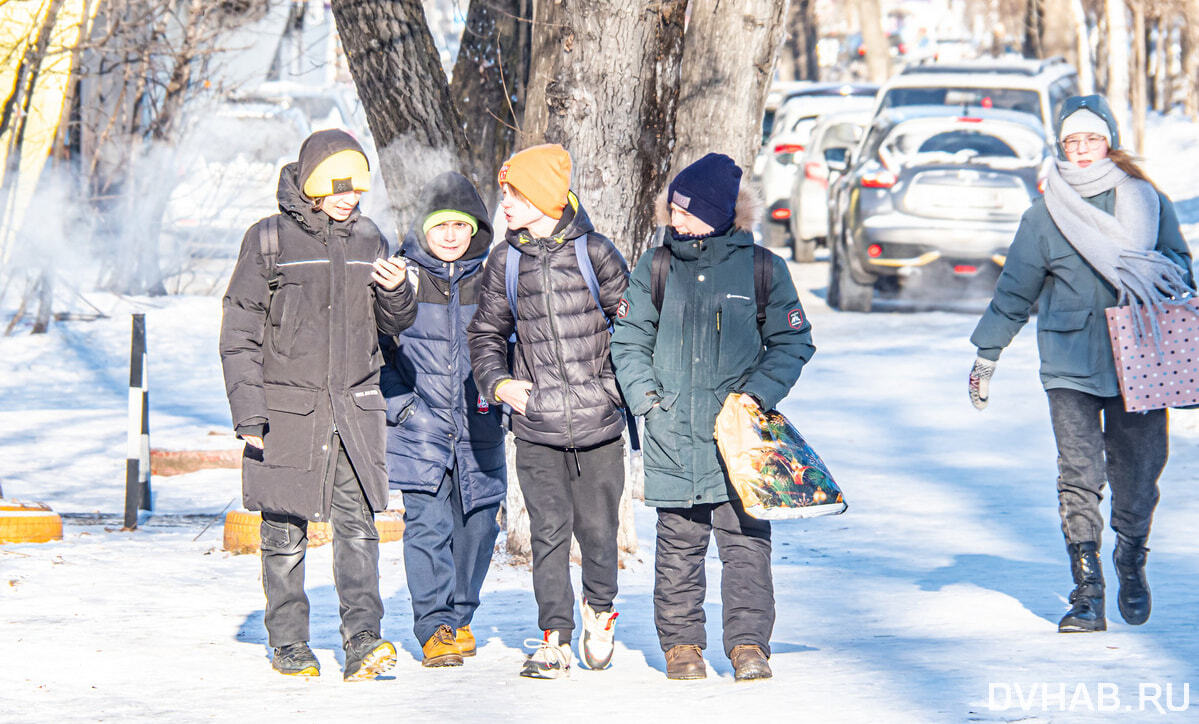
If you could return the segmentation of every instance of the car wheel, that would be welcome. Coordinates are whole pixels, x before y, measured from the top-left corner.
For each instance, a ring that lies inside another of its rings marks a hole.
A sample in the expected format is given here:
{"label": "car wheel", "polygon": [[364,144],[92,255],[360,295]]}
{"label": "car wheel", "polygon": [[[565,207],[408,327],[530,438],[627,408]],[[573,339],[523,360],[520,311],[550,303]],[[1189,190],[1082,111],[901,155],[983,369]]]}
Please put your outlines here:
{"label": "car wheel", "polygon": [[793,234],[792,237],[792,257],[795,262],[805,263],[814,261],[817,240],[813,239],[801,239]]}
{"label": "car wheel", "polygon": [[830,251],[829,282],[827,296],[827,301],[830,307],[843,311],[867,312],[871,310],[873,298],[873,285],[861,285],[853,279],[848,268],[848,262],[845,258],[844,246],[840,244],[831,244]]}

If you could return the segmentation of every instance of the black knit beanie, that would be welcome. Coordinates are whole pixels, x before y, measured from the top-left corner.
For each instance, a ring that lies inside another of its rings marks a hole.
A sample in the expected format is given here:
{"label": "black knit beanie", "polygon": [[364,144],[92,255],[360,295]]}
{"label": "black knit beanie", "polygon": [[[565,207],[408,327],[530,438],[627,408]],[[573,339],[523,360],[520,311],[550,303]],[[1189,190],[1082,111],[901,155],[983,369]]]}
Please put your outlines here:
{"label": "black knit beanie", "polygon": [[668,186],[668,202],[676,205],[718,230],[729,228],[733,223],[742,171],[731,158],[722,154],[710,153],[680,171]]}

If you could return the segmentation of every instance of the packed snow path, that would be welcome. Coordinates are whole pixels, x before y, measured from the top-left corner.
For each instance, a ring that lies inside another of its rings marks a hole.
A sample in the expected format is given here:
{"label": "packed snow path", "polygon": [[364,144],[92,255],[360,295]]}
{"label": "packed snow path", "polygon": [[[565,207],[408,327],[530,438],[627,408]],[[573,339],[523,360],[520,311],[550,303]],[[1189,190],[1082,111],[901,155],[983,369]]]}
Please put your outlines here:
{"label": "packed snow path", "polygon": [[[240,493],[237,471],[221,470],[153,480],[157,512],[135,533],[122,532],[129,302],[97,298],[114,316],[99,322],[56,324],[49,335],[0,339],[0,482],[6,497],[45,501],[66,518],[63,542],[0,546],[0,721],[127,720],[199,721],[304,719],[338,721],[368,717],[413,721],[688,721],[937,722],[990,721],[1194,721],[1199,710],[1199,638],[1196,627],[1199,499],[1192,492],[1199,473],[1199,411],[1171,412],[1171,453],[1150,545],[1151,620],[1141,628],[1124,625],[1117,611],[1109,529],[1103,546],[1109,631],[1061,636],[1055,629],[1071,585],[1057,514],[1055,454],[1045,399],[1036,375],[1035,334],[1025,330],[1000,359],[989,408],[980,414],[969,405],[965,383],[974,352],[968,341],[977,313],[890,311],[869,315],[833,313],[822,301],[828,268],[821,263],[792,268],[812,324],[817,354],[782,408],[825,460],[850,502],[844,516],[774,525],[774,570],[778,615],[772,641],[774,680],[736,685],[720,646],[719,560],[709,556],[707,680],[668,682],[654,630],[652,604],[653,510],[637,508],[641,553],[620,574],[616,655],[610,671],[575,670],[567,681],[519,679],[524,638],[538,635],[529,569],[495,561],[474,624],[480,652],[461,668],[423,669],[413,634],[400,543],[382,545],[384,632],[401,649],[399,666],[379,681],[344,685],[329,546],[310,551],[307,577],[312,609],[312,641],[324,673],[315,681],[284,678],[269,668],[258,558],[222,552],[220,522],[201,532]],[[148,316],[152,443],[167,449],[229,446],[228,416],[216,353],[220,301],[211,297],[132,300]],[[1198,156],[1193,128],[1159,121],[1151,132],[1163,163],[1148,168],[1177,203],[1189,239],[1199,239],[1199,202],[1189,181]]]}

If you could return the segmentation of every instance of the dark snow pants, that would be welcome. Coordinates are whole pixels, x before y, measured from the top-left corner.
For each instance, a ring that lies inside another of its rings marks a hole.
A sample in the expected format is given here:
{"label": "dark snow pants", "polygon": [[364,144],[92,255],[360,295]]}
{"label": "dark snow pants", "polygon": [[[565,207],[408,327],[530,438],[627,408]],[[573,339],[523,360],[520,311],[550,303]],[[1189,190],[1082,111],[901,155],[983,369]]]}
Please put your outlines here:
{"label": "dark snow pants", "polygon": [[[378,575],[379,541],[372,510],[338,435],[334,433],[330,446],[339,451],[326,473],[333,476],[330,522],[333,530],[333,567],[335,584],[340,604],[342,646],[355,634],[361,631],[379,632],[383,612]],[[307,544],[307,521],[294,516],[263,511],[260,531],[264,589],[267,601],[264,618],[270,646],[275,648],[309,640],[309,602],[304,590],[304,567]]]}
{"label": "dark snow pants", "polygon": [[480,603],[480,591],[490,564],[499,528],[497,517],[500,503],[477,508],[468,514],[464,514],[457,466],[447,469],[436,491],[432,493],[404,491],[403,495],[405,527],[403,537],[405,570],[413,609],[414,633],[422,647],[441,624],[455,629],[468,625]]}
{"label": "dark snow pants", "polygon": [[757,644],[769,657],[769,643],[775,618],[775,610],[771,566],[771,531],[769,522],[749,517],[738,500],[714,504],[703,504],[688,508],[658,508],[654,597],[655,623],[663,652],[677,645],[695,645],[706,649],[705,613],[703,607],[706,591],[705,557],[713,531],[722,565],[721,588],[724,650],[727,656],[736,645]]}
{"label": "dark snow pants", "polygon": [[538,605],[538,625],[542,631],[558,631],[560,643],[571,642],[574,626],[574,598],[569,569],[572,534],[579,541],[582,560],[583,596],[595,611],[610,611],[617,589],[618,550],[617,543],[619,502],[624,486],[624,439],[618,438],[608,443],[577,451],[580,474],[576,467],[574,452],[516,439],[517,476],[530,518],[534,594]]}
{"label": "dark snow pants", "polygon": [[1122,397],[1100,397],[1069,389],[1049,389],[1048,395],[1052,424],[1057,445],[1059,474],[1057,486],[1062,529],[1067,543],[1101,542],[1103,522],[1099,507],[1105,481],[1111,485],[1112,529],[1127,537],[1142,537],[1148,535],[1159,496],[1157,481],[1165,465],[1168,453],[1167,415],[1165,410],[1136,413],[1125,412]]}

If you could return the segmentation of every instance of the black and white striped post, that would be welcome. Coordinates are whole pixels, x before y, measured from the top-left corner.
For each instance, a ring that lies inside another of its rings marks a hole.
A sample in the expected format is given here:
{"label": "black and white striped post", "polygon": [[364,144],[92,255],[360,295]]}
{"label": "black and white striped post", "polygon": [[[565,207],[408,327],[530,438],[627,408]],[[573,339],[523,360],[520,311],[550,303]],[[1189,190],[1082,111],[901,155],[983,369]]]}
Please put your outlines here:
{"label": "black and white striped post", "polygon": [[145,314],[132,314],[132,329],[130,367],[128,444],[124,528],[132,530],[138,527],[138,510],[151,510],[148,408],[147,353],[146,344]]}

